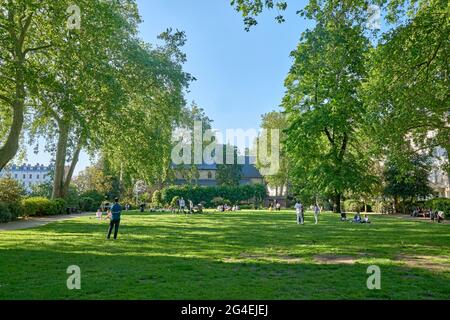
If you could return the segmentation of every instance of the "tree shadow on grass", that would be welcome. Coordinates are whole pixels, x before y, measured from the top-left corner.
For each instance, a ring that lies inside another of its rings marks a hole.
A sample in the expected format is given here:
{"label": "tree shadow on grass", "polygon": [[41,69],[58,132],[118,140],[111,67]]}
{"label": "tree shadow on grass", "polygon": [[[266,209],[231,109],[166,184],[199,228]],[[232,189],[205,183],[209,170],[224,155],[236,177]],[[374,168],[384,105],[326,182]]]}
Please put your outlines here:
{"label": "tree shadow on grass", "polygon": [[[441,274],[407,267],[388,265],[380,265],[382,275],[381,290],[369,290],[366,285],[367,277],[367,265],[363,264],[348,265],[344,264],[275,263],[261,262],[226,262],[207,259],[156,255],[149,256],[135,255],[107,255],[117,243],[111,243],[104,246],[104,252],[95,254],[88,252],[58,252],[36,248],[32,250],[18,249],[1,250],[0,270],[0,299],[182,299],[368,299],[450,299],[450,281]],[[68,290],[66,284],[67,277],[66,268],[71,265],[78,265],[81,270],[81,290]]]}

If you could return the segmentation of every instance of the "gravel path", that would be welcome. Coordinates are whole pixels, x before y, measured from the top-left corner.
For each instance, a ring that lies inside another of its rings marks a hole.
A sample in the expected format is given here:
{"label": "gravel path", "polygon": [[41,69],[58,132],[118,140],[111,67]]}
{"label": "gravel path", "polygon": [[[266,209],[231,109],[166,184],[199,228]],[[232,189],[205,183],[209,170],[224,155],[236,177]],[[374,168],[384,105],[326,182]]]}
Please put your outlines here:
{"label": "gravel path", "polygon": [[61,215],[48,217],[30,217],[26,219],[20,219],[16,221],[11,222],[2,224],[0,224],[0,232],[5,231],[25,229],[32,228],[44,225],[58,221],[69,220],[78,217],[93,215],[93,213],[84,213],[80,214]]}

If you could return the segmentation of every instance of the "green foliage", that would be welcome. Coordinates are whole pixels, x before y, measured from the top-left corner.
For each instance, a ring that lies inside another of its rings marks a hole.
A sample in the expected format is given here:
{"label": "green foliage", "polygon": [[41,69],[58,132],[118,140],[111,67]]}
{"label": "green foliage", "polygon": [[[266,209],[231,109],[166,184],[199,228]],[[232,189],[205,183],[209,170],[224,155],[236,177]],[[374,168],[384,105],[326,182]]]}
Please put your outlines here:
{"label": "green foliage", "polygon": [[[179,196],[174,196],[170,202],[170,207],[173,208],[177,208],[178,206],[178,202],[180,198]],[[162,197],[162,193],[161,196],[161,200],[163,200]]]}
{"label": "green foliage", "polygon": [[446,198],[435,198],[430,200],[426,201],[425,206],[432,209],[432,210],[439,211],[443,211],[446,217],[450,218],[450,199]]}
{"label": "green foliage", "polygon": [[87,197],[93,199],[96,203],[101,204],[101,203],[104,199],[104,194],[101,193],[95,190],[91,190],[83,193],[81,193],[80,197]]}
{"label": "green foliage", "polygon": [[52,200],[42,197],[30,197],[32,198],[27,198],[22,201],[24,215],[29,216],[48,216],[64,214],[65,212],[66,203],[64,199],[52,199]]}
{"label": "green foliage", "polygon": [[[240,181],[242,176],[242,171],[243,165],[238,164],[238,151],[237,147],[235,147],[228,145],[223,145],[223,164],[217,164],[216,179],[218,185],[225,186],[239,186]],[[227,152],[233,153],[233,163],[227,163]]]}
{"label": "green foliage", "polygon": [[0,201],[0,223],[5,223],[14,220],[13,216],[10,211],[10,209],[7,203]]}
{"label": "green foliage", "polygon": [[[289,174],[289,158],[287,157],[283,143],[286,138],[285,130],[289,127],[288,126],[286,115],[280,112],[273,111],[266,114],[262,115],[262,123],[261,128],[267,130],[267,141],[263,141],[259,138],[257,139],[257,143],[267,143],[267,150],[271,150],[271,130],[275,129],[279,130],[281,147],[279,158],[279,171],[275,174],[263,177],[270,187],[275,188],[283,195],[283,190],[288,187],[290,175]],[[257,157],[256,167],[259,169],[265,168],[264,161],[265,159],[260,159],[259,153]]]}
{"label": "green foliage", "polygon": [[312,196],[321,195],[330,195],[338,212],[340,209],[340,200],[344,193],[369,191],[376,182],[376,176],[372,173],[373,159],[367,154],[370,147],[370,138],[365,135],[362,126],[365,110],[362,100],[358,93],[361,85],[361,79],[365,79],[365,56],[369,47],[368,39],[364,36],[362,28],[352,23],[344,15],[331,19],[319,19],[314,29],[303,33],[300,44],[292,54],[294,63],[285,81],[287,91],[282,104],[286,111],[289,128],[286,131],[286,150],[292,164],[292,172],[293,184],[301,185],[302,192]]}
{"label": "green foliage", "polygon": [[241,201],[245,201],[252,200],[258,203],[265,199],[267,195],[266,187],[261,184],[256,184],[252,185],[250,184],[236,187],[224,186],[205,187],[193,186],[174,186],[168,187],[162,190],[161,193],[162,200],[164,204],[169,204],[175,196],[182,197],[186,200],[192,200],[196,204],[203,202],[205,202],[207,207],[214,206],[213,199],[219,197],[223,199],[227,199],[231,203],[237,203]]}
{"label": "green foliage", "polygon": [[82,196],[79,201],[79,206],[80,210],[85,211],[83,212],[95,211],[100,207],[101,203],[101,201],[99,202],[94,199],[90,197]]}
{"label": "green foliage", "polygon": [[386,165],[384,176],[385,176],[386,184],[384,191],[385,195],[395,197],[399,197],[403,199],[412,199],[416,197],[428,197],[434,192],[428,184],[428,179],[431,167],[430,160],[427,156],[412,155],[407,163],[403,162],[389,161]]}
{"label": "green foliage", "polygon": [[15,180],[8,178],[2,178],[0,181],[0,202],[2,203],[2,207],[4,211],[3,218],[6,221],[14,220],[22,214],[23,210],[21,203],[22,199],[22,195],[24,191],[21,185]]}
{"label": "green foliage", "polygon": [[163,203],[162,199],[162,195],[160,191],[159,190],[155,190],[152,195],[152,200],[151,202],[154,207],[160,207]]}
{"label": "green foliage", "polygon": [[357,200],[349,199],[350,200],[345,200],[343,204],[343,209],[346,211],[355,212],[360,211],[358,212],[364,211],[364,204]]}
{"label": "green foliage", "polygon": [[224,199],[221,197],[215,197],[210,201],[211,203],[212,204],[217,207],[218,206],[224,204]]}
{"label": "green foliage", "polygon": [[51,182],[47,182],[45,183],[32,185],[31,188],[31,193],[28,195],[31,197],[40,197],[51,198],[52,194],[53,186]]}

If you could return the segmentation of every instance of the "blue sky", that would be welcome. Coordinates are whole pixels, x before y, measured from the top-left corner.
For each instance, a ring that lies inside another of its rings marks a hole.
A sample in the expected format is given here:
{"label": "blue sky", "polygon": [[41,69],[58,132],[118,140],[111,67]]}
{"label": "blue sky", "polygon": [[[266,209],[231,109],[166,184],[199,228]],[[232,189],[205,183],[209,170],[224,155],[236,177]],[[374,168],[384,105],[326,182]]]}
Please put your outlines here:
{"label": "blue sky", "polygon": [[[272,110],[277,110],[284,93],[283,83],[293,60],[288,55],[296,47],[302,32],[311,26],[305,19],[295,15],[295,11],[303,7],[306,1],[299,0],[296,7],[290,7],[286,15],[287,21],[283,24],[276,23],[274,19],[276,11],[267,12],[258,18],[259,24],[249,32],[245,32],[242,17],[230,5],[230,0],[138,0],[139,9],[143,22],[140,27],[140,35],[146,41],[154,44],[158,42],[157,35],[169,27],[186,31],[187,43],[184,49],[188,59],[184,69],[198,79],[193,83],[187,96],[188,101],[195,100],[199,106],[203,107],[210,118],[214,120],[213,127],[225,133],[226,129],[241,129],[259,128],[261,115]],[[28,162],[49,164],[50,156],[42,151],[36,156],[30,147],[28,153]],[[89,158],[83,154],[77,167],[77,172],[89,165]]]}

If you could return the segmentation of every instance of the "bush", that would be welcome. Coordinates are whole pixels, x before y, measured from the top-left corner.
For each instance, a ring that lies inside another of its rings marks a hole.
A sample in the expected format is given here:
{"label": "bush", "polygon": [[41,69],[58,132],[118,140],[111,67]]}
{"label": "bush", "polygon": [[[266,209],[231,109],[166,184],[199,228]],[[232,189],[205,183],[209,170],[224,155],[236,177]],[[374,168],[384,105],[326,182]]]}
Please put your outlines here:
{"label": "bush", "polygon": [[21,204],[22,198],[23,190],[20,184],[16,181],[12,179],[8,178],[0,179],[0,200],[3,204],[2,209],[4,213],[2,219],[5,220],[9,219],[8,221],[14,220],[18,217],[22,215],[23,212]]}
{"label": "bush", "polygon": [[173,208],[177,208],[178,206],[178,202],[180,198],[179,196],[174,196],[171,201],[170,203],[170,207]]}
{"label": "bush", "polygon": [[344,201],[343,206],[344,211],[350,212],[363,211],[364,211],[364,205],[359,201],[351,199]]}
{"label": "bush", "polygon": [[425,206],[431,208],[432,210],[439,211],[443,211],[446,217],[450,219],[450,199],[446,198],[437,198],[426,201]]}
{"label": "bush", "polygon": [[94,199],[90,197],[88,197],[84,196],[86,197],[81,197],[79,203],[79,208],[83,211],[87,212],[91,211],[95,211],[100,207],[101,203],[100,201],[100,203]]}
{"label": "bush", "polygon": [[3,202],[0,202],[0,223],[5,223],[13,220],[13,217],[11,213],[7,204]]}
{"label": "bush", "polygon": [[214,197],[211,201],[212,204],[217,207],[218,206],[224,204],[224,199],[221,197]]}
{"label": "bush", "polygon": [[153,193],[152,197],[152,201],[151,202],[153,206],[158,208],[162,206],[163,203],[162,198],[161,192],[159,190],[155,190]]}
{"label": "bush", "polygon": [[51,200],[52,206],[52,215],[58,215],[65,214],[66,205],[66,201],[63,199],[58,199]]}
{"label": "bush", "polygon": [[207,207],[212,207],[216,205],[213,201],[214,198],[220,198],[229,200],[232,203],[237,203],[243,201],[252,200],[256,204],[261,202],[266,198],[267,194],[266,187],[261,184],[251,184],[236,187],[226,186],[200,187],[201,186],[171,186],[161,190],[161,200],[165,205],[169,204],[175,196],[182,197],[186,200],[191,199],[195,205],[204,201]]}
{"label": "bush", "polygon": [[40,197],[32,197],[23,200],[22,203],[24,214],[28,216],[49,216],[63,214],[65,213],[66,202],[62,199],[58,199],[50,200],[46,198]]}

